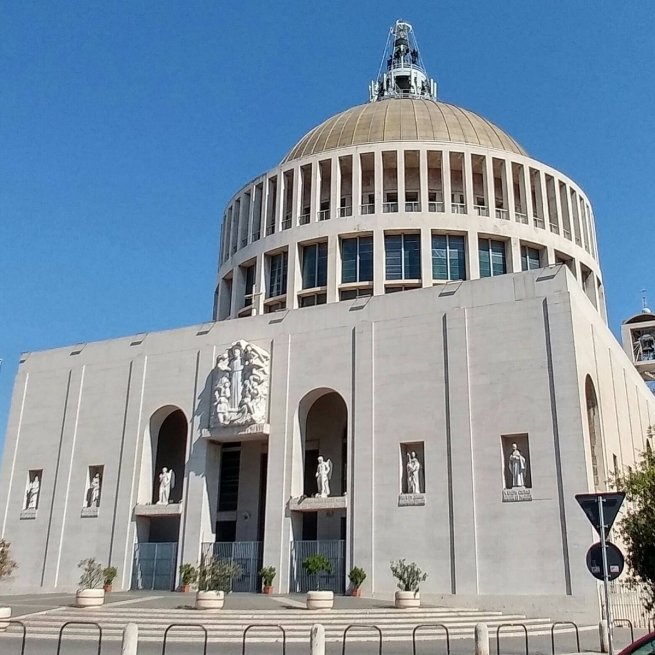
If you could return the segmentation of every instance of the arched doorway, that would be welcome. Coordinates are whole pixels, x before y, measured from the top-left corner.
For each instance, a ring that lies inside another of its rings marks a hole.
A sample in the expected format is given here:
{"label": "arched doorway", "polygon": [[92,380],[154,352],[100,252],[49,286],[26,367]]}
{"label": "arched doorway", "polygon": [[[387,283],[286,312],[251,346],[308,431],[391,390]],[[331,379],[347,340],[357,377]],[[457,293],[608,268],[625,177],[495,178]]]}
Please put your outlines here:
{"label": "arched doorway", "polygon": [[[132,577],[132,588],[170,590],[175,587],[177,555],[180,528],[181,508],[189,426],[186,416],[180,408],[173,406],[166,406],[157,410],[151,417],[144,435],[139,489],[137,506],[135,510],[137,534]],[[160,498],[160,476],[165,469],[172,474],[167,501]]]}
{"label": "arched doorway", "polygon": [[312,511],[293,512],[292,521],[294,542],[292,556],[293,581],[291,586],[297,591],[307,591],[315,581],[308,579],[302,568],[303,558],[316,553],[323,554],[331,561],[332,573],[321,578],[321,588],[329,589],[342,594],[345,588],[345,550],[347,522],[345,503],[338,502],[348,493],[348,409],[343,397],[333,389],[317,389],[306,395],[299,404],[298,412],[299,428],[303,458],[302,495],[312,498],[318,494],[317,471],[320,456],[324,463],[331,462],[330,495],[322,501],[322,507]]}
{"label": "arched doorway", "polygon": [[587,375],[585,381],[585,390],[587,417],[590,442],[594,487],[595,490],[604,490],[606,486],[604,457],[598,401],[594,385],[591,377]]}

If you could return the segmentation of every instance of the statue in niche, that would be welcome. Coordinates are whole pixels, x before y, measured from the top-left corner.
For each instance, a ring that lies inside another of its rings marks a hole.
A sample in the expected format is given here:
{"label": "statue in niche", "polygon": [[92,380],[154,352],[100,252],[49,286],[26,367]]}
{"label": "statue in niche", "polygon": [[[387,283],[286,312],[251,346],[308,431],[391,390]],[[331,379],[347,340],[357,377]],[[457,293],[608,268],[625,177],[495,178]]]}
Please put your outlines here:
{"label": "statue in niche", "polygon": [[411,494],[421,494],[420,483],[420,473],[421,465],[414,451],[410,453],[408,453],[408,462],[406,466],[407,472],[407,492]]}
{"label": "statue in niche", "polygon": [[26,503],[26,508],[36,510],[38,506],[38,503],[40,491],[40,482],[39,477],[37,474],[32,481],[28,484]]}
{"label": "statue in niche", "polygon": [[99,507],[100,495],[101,482],[99,473],[96,473],[91,481],[90,486],[87,492],[87,508],[95,507],[95,508]]}
{"label": "statue in niche", "polygon": [[270,357],[269,353],[258,347],[245,341],[241,340],[233,343],[231,347],[217,358],[214,374],[211,427],[230,426],[243,426],[266,422]]}
{"label": "statue in niche", "polygon": [[527,469],[527,465],[525,457],[523,456],[518,448],[516,443],[514,443],[508,459],[508,465],[511,476],[512,484],[512,488],[524,488]]}
{"label": "statue in niche", "polygon": [[163,467],[159,477],[159,496],[157,504],[166,505],[169,503],[170,493],[171,489],[175,486],[175,479],[174,470]]}
{"label": "statue in niche", "polygon": [[325,460],[319,455],[317,468],[315,476],[317,480],[317,484],[318,490],[317,497],[326,498],[330,495],[330,480],[332,476],[332,464],[330,459]]}

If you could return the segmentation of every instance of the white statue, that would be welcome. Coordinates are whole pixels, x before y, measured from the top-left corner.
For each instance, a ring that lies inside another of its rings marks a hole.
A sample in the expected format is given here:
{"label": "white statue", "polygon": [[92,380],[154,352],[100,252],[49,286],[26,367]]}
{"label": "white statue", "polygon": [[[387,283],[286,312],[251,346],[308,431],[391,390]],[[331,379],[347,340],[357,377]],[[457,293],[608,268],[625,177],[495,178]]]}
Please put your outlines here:
{"label": "white statue", "polygon": [[100,491],[101,482],[99,473],[96,473],[93,478],[87,495],[88,499],[88,507],[99,507]]}
{"label": "white statue", "polygon": [[525,479],[527,468],[526,461],[515,443],[512,446],[512,451],[508,460],[508,465],[512,479],[512,488],[519,487],[525,487]]}
{"label": "white statue", "polygon": [[332,474],[332,464],[330,459],[325,460],[319,455],[317,469],[315,476],[317,480],[317,484],[318,490],[317,497],[326,498],[330,495],[330,484],[329,484]]}
{"label": "white statue", "polygon": [[270,360],[269,353],[253,344],[240,340],[233,343],[229,349],[217,357],[212,392],[212,412],[210,420],[210,427],[227,426],[244,426],[266,422]]}
{"label": "white statue", "polygon": [[157,504],[167,505],[169,503],[170,493],[175,484],[175,478],[173,470],[163,467],[159,477],[159,498]]}
{"label": "white statue", "polygon": [[408,453],[408,462],[406,466],[407,470],[407,491],[411,494],[421,494],[420,483],[420,476],[419,476],[421,465],[416,456],[416,452]]}
{"label": "white statue", "polygon": [[39,495],[40,491],[40,482],[39,477],[40,476],[36,475],[33,480],[28,486],[27,495],[27,509],[32,509],[36,510],[38,506]]}

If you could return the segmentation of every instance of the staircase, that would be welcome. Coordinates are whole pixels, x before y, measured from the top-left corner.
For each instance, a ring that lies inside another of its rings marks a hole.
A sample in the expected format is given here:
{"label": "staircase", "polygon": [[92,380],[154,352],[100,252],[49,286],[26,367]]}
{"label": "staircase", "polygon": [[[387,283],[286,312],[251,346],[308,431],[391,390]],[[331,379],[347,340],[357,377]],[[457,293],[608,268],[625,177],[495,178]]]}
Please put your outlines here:
{"label": "staircase", "polygon": [[[412,640],[412,634],[417,625],[421,625],[416,634],[416,640],[446,639],[444,629],[435,625],[447,626],[451,640],[473,638],[475,624],[483,622],[489,626],[490,637],[494,639],[497,627],[503,624],[524,624],[530,635],[549,635],[551,626],[551,619],[529,619],[522,615],[460,608],[422,608],[417,610],[375,609],[336,609],[325,611],[310,611],[302,609],[290,609],[247,611],[223,610],[214,613],[185,609],[112,608],[108,605],[94,610],[80,610],[69,606],[27,616],[21,619],[27,628],[28,639],[56,639],[63,624],[69,621],[97,622],[102,628],[104,640],[120,639],[125,625],[129,622],[138,624],[140,641],[161,641],[166,628],[172,624],[185,624],[171,629],[168,641],[201,641],[203,637],[202,626],[207,630],[209,641],[241,643],[246,627],[255,624],[259,627],[249,629],[247,643],[269,643],[283,640],[278,624],[285,630],[287,643],[300,642],[308,643],[311,626],[318,622],[325,627],[326,641],[341,643],[344,631],[349,625],[359,626],[349,630],[347,641],[375,641],[379,638],[375,629],[367,626],[377,626],[381,631],[384,642]],[[97,639],[98,630],[95,626],[75,624],[65,627],[65,639]],[[502,637],[523,636],[523,628],[519,626],[505,626],[501,632]],[[20,634],[20,626],[10,626],[8,633]],[[567,630],[558,628],[558,634]]]}

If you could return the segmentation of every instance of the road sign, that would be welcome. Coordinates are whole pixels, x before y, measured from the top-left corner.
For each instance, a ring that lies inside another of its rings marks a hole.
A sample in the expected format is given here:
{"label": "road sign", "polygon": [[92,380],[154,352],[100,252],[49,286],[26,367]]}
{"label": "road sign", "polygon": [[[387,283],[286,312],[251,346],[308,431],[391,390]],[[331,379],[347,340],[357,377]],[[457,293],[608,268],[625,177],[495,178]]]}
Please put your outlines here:
{"label": "road sign", "polygon": [[599,497],[602,498],[603,506],[603,517],[606,530],[604,536],[607,537],[610,531],[625,497],[625,492],[602,492],[604,493],[584,494],[577,494],[575,498],[585,513],[587,517],[600,536],[602,537],[600,525]]}
{"label": "road sign", "polygon": [[[607,579],[610,581],[619,577],[623,571],[625,563],[623,554],[617,546],[612,543],[606,543],[606,549],[608,569]],[[599,541],[591,546],[587,553],[586,558],[587,566],[592,575],[600,580],[604,580],[604,572],[603,561],[602,544]]]}

